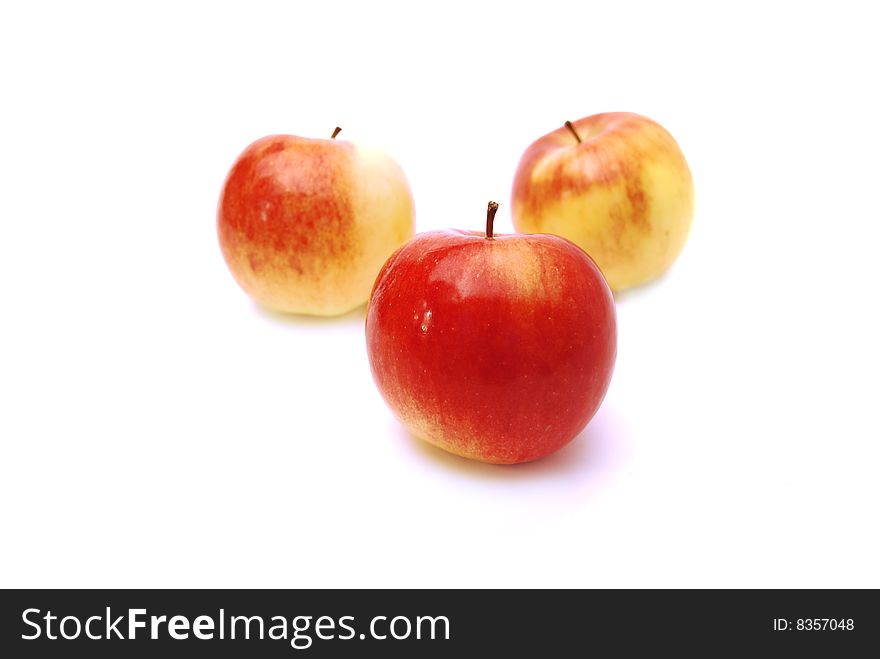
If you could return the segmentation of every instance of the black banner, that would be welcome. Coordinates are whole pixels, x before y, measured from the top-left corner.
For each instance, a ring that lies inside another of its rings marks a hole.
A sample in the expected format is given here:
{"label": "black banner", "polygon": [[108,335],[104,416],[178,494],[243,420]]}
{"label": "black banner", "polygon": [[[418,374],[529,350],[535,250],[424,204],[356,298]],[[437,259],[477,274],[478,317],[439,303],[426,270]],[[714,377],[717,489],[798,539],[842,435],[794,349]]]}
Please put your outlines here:
{"label": "black banner", "polygon": [[745,651],[751,656],[863,656],[880,648],[880,600],[873,590],[474,590],[9,590],[0,592],[0,657],[124,657],[137,656],[358,657],[444,657],[489,650],[496,656],[587,656],[599,651],[615,656],[654,655],[713,656],[720,651]]}

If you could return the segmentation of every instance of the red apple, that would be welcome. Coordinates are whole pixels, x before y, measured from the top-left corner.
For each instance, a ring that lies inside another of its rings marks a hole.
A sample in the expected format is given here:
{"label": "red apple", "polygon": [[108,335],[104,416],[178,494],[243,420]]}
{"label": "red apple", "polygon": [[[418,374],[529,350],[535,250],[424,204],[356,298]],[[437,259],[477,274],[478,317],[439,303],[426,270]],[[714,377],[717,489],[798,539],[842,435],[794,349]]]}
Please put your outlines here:
{"label": "red apple", "polygon": [[564,125],[537,140],[524,152],[517,169],[512,190],[512,216],[516,230],[526,233],[552,233],[566,237],[587,251],[600,267],[612,289],[618,291],[650,281],[665,272],[677,258],[687,240],[694,209],[694,189],[690,170],[681,149],[671,135],[662,126],[646,117],[624,111],[593,115]]}
{"label": "red apple", "polygon": [[599,269],[586,253],[568,240],[554,235],[492,235],[492,220],[497,204],[490,204],[487,232],[445,230],[419,234],[394,253],[381,270],[371,294],[366,323],[368,357],[375,382],[394,414],[413,435],[460,456],[492,463],[507,464],[531,461],[556,451],[578,435],[597,410],[608,388],[616,354],[616,315],[611,293]]}
{"label": "red apple", "polygon": [[276,311],[318,315],[339,315],[366,302],[377,273],[390,254],[414,233],[414,206],[407,180],[399,166],[386,154],[337,139],[318,140],[286,135],[274,135],[255,141],[238,158],[224,183],[217,212],[218,235],[224,258],[238,284],[257,302]]}

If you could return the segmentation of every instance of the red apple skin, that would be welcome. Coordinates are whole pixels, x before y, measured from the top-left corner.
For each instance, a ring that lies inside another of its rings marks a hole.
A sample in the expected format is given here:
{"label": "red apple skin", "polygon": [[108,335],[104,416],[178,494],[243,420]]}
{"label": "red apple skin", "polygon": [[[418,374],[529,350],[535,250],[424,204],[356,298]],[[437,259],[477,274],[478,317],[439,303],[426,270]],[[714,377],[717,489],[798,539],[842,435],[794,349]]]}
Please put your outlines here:
{"label": "red apple skin", "polygon": [[222,253],[237,283],[259,304],[280,312],[316,315],[338,315],[365,303],[379,269],[392,252],[414,234],[414,206],[408,183],[400,167],[387,154],[342,140],[305,138],[291,135],[272,135],[253,142],[237,159],[225,180],[218,205],[217,230]]}
{"label": "red apple skin", "polygon": [[448,230],[419,234],[392,255],[381,270],[373,288],[366,321],[367,354],[376,385],[398,419],[414,435],[454,454],[490,463],[509,464],[535,460],[556,451],[577,436],[597,411],[608,388],[616,355],[616,316],[612,295],[599,269],[586,253],[568,240],[552,235],[496,235],[493,239],[476,232]]}

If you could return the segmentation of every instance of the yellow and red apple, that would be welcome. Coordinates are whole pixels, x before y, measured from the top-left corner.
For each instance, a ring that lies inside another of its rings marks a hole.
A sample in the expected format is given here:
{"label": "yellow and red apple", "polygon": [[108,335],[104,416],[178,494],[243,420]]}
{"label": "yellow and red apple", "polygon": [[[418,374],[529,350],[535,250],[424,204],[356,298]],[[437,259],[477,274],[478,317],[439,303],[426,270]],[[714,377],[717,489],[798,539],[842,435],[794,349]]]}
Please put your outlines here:
{"label": "yellow and red apple", "polygon": [[393,413],[412,434],[450,452],[479,461],[508,464],[533,460],[554,452],[577,436],[596,412],[608,388],[616,355],[616,317],[612,295],[599,269],[584,251],[564,238],[550,235],[493,235],[491,223],[495,207],[490,206],[488,232],[446,230],[420,233],[392,255],[380,272],[371,295],[366,322],[367,351],[374,380]]}
{"label": "yellow and red apple", "polygon": [[246,148],[233,165],[223,186],[217,212],[217,230],[222,253],[235,280],[258,304],[282,312],[318,315],[339,315],[366,302],[376,275],[389,255],[414,234],[414,206],[408,182],[400,166],[385,153],[335,139],[311,139],[288,135],[275,135],[261,138]]}
{"label": "yellow and red apple", "polygon": [[687,239],[693,215],[694,191],[691,173],[682,151],[669,132],[649,118],[635,114],[618,112],[593,115],[564,125],[532,143],[522,155],[515,175],[512,192],[512,217],[516,230],[525,233],[551,233],[565,237],[579,245],[596,261],[612,289],[618,291],[650,281],[665,272],[678,257]]}

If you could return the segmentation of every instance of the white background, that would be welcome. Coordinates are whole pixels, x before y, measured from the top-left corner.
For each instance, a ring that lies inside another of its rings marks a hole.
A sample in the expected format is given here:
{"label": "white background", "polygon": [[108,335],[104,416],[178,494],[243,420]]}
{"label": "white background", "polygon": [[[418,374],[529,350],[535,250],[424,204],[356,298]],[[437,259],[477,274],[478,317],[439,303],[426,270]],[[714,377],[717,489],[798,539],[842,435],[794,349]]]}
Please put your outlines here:
{"label": "white background", "polygon": [[[877,304],[880,141],[877,67],[880,55],[869,3],[658,3],[532,3],[18,3],[0,8],[0,309],[0,586],[333,587],[337,586],[880,587]],[[365,356],[362,311],[334,320],[286,318],[259,310],[236,286],[221,257],[215,234],[215,207],[222,182],[235,157],[256,137],[281,132],[320,138],[342,125],[342,137],[383,147],[403,165],[416,198],[418,228],[482,228],[488,199],[503,202],[495,230],[510,232],[509,188],[519,156],[531,141],[568,120],[613,109],[645,113],[671,130],[688,158],[696,181],[697,213],[688,246],[670,273],[657,283],[619,298],[619,359],[607,400],[584,434],[558,455],[513,469],[468,462],[415,442],[399,428],[373,385]]]}

